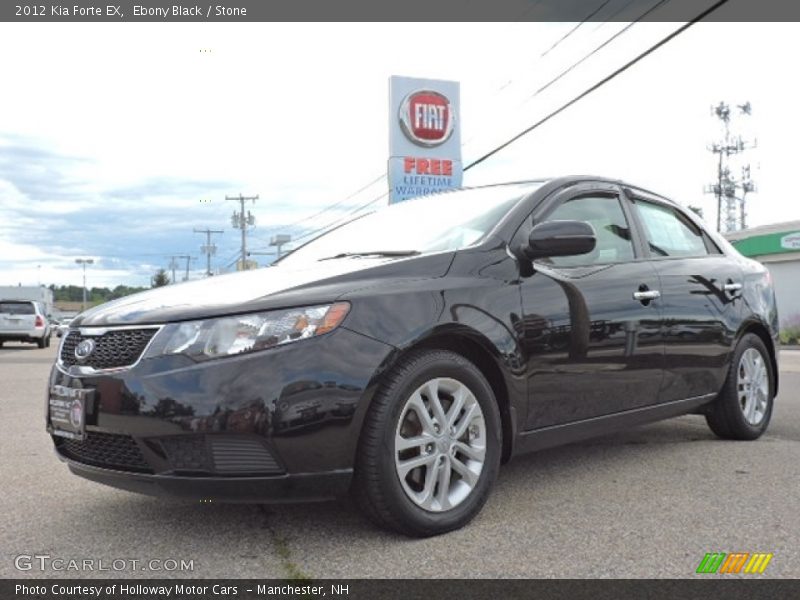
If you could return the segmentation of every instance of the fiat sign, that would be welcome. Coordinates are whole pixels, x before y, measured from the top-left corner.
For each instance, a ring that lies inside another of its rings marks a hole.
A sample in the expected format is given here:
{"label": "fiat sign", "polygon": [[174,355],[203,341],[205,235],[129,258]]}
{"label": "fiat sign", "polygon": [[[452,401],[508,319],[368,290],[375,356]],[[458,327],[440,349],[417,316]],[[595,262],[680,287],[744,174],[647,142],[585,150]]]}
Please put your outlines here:
{"label": "fiat sign", "polygon": [[462,175],[459,105],[459,86],[458,82],[392,76],[390,80],[389,130],[390,154],[388,165],[391,203],[461,187]]}
{"label": "fiat sign", "polygon": [[442,94],[431,90],[419,90],[407,95],[401,103],[399,111],[399,119],[403,132],[410,141],[421,146],[428,147],[438,146],[446,141],[453,131],[453,112],[448,98]]}

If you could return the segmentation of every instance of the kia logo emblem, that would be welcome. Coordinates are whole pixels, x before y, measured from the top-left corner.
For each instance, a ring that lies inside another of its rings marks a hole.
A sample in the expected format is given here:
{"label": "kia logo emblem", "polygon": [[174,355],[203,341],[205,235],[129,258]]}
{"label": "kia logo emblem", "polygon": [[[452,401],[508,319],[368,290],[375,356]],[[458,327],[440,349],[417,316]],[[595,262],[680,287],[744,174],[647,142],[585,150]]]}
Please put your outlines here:
{"label": "kia logo emblem", "polygon": [[86,359],[91,355],[95,348],[95,344],[94,340],[87,339],[80,342],[75,348],[74,353],[76,358],[80,360]]}
{"label": "kia logo emblem", "polygon": [[400,104],[399,117],[402,130],[408,139],[419,146],[432,147],[440,145],[447,141],[453,131],[455,117],[449,99],[442,94],[431,90],[421,90],[410,93]]}

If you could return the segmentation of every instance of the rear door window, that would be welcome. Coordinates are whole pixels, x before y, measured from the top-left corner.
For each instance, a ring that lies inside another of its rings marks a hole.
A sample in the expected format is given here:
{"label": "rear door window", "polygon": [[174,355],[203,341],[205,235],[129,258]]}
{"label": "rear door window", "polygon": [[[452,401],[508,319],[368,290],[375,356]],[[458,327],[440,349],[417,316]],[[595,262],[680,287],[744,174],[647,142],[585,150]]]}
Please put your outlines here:
{"label": "rear door window", "polygon": [[646,239],[651,255],[655,257],[683,257],[704,256],[709,253],[703,233],[696,225],[678,211],[667,206],[636,199],[635,204],[644,227]]}

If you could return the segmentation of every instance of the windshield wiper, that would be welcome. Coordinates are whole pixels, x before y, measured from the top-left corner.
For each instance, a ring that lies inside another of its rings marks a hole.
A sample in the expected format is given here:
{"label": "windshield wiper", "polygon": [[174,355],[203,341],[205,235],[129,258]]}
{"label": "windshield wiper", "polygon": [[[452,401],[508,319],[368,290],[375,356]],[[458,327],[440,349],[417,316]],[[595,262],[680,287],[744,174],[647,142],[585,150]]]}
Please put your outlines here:
{"label": "windshield wiper", "polygon": [[421,254],[419,251],[413,250],[389,250],[383,251],[379,250],[377,251],[351,252],[345,252],[332,256],[319,259],[317,260],[321,261],[351,257],[365,257],[369,256],[384,257],[402,257],[413,256]]}

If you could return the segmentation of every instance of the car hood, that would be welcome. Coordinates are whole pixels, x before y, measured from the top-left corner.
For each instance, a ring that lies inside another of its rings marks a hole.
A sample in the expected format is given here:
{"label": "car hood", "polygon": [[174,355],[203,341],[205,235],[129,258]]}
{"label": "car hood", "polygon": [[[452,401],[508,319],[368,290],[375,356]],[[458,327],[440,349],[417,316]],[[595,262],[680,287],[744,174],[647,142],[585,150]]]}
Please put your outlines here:
{"label": "car hood", "polygon": [[407,278],[415,280],[446,275],[454,253],[442,253],[404,259],[390,258],[379,259],[351,257],[320,262],[306,267],[290,267],[281,265],[219,276],[157,288],[109,302],[85,311],[75,318],[69,327],[82,327],[160,323],[209,317],[333,301],[352,291],[379,284],[387,279]]}

